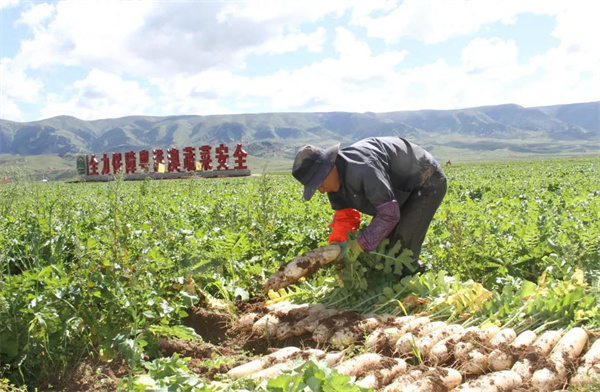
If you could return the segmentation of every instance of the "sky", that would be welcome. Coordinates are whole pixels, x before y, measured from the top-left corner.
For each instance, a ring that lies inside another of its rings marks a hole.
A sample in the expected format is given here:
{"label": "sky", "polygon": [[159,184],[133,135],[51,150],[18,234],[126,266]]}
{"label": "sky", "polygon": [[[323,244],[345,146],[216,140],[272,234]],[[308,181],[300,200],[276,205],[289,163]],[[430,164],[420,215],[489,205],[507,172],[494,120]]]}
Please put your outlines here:
{"label": "sky", "polygon": [[65,115],[90,120],[139,115],[160,116],[287,112],[384,112],[432,109],[443,110],[512,103],[527,107],[600,101],[600,1],[594,0],[358,0],[185,1],[107,0],[41,1],[0,0],[0,119],[27,122]]}

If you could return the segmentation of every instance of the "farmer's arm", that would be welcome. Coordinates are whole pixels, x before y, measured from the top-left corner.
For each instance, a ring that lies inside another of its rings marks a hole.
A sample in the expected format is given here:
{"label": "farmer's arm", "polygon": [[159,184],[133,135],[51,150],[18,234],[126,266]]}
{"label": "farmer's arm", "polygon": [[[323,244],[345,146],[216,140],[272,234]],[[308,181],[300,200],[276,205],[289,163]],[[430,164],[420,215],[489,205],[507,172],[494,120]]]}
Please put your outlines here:
{"label": "farmer's arm", "polygon": [[392,200],[376,206],[377,213],[373,218],[368,226],[357,236],[357,240],[364,251],[369,252],[377,248],[382,241],[390,234],[399,221],[400,217],[400,211],[396,200]]}
{"label": "farmer's arm", "polygon": [[375,206],[376,213],[368,226],[356,237],[363,250],[369,252],[377,248],[382,241],[388,236],[400,220],[400,212],[398,204],[394,194],[389,176],[380,162],[371,162],[370,170],[363,174],[362,183],[366,198]]}

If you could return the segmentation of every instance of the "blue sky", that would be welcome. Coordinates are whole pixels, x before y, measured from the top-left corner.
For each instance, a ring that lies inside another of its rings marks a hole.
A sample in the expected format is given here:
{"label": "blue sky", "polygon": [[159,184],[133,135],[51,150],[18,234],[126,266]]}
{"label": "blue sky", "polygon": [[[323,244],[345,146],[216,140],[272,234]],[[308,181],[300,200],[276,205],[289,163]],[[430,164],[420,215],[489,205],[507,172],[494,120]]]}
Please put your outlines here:
{"label": "blue sky", "polygon": [[37,1],[0,0],[0,119],[24,122],[66,115],[88,120],[138,115],[202,115],[238,113],[359,111],[379,112],[430,109],[451,109],[510,103],[529,107],[600,100],[600,0],[469,0],[343,1],[339,0],[267,1],[117,1],[113,0]]}

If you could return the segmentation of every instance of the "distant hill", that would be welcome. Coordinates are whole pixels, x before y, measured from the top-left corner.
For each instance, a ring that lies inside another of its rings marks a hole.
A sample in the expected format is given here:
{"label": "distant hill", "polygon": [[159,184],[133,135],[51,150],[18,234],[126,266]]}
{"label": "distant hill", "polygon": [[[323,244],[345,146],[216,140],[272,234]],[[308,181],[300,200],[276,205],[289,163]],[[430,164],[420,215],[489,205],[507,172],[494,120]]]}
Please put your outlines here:
{"label": "distant hill", "polygon": [[405,137],[424,146],[443,159],[460,159],[461,155],[500,150],[507,152],[534,154],[575,154],[592,152],[600,147],[600,102],[527,108],[511,104],[452,110],[429,110],[376,113],[329,112],[321,113],[274,113],[197,116],[193,115],[157,117],[147,116],[132,116],[115,119],[84,121],[73,117],[61,116],[44,120],[24,123],[0,120],[0,154],[28,156],[35,155],[48,155],[71,156],[82,153],[106,153],[141,149],[191,146],[243,143],[246,150],[251,156],[266,160],[274,158],[290,160],[298,148],[307,143],[326,146],[339,142],[346,145],[363,138],[372,136],[395,135]]}

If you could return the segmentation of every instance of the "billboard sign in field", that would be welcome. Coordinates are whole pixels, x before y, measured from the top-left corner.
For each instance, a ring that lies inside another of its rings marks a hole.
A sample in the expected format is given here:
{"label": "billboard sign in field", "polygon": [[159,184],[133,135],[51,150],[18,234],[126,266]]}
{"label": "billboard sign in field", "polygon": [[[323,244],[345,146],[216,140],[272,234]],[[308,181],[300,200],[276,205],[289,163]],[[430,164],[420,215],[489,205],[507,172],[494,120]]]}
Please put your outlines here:
{"label": "billboard sign in field", "polygon": [[100,155],[93,154],[77,157],[77,172],[81,179],[87,181],[108,181],[121,172],[126,180],[136,180],[148,178],[159,179],[171,179],[195,177],[214,177],[247,176],[251,174],[247,166],[247,154],[239,142],[231,155],[228,146],[221,144],[215,148],[209,145],[204,145],[197,148],[188,146],[181,149],[174,147],[166,149],[160,149],[121,152],[107,153]]}

